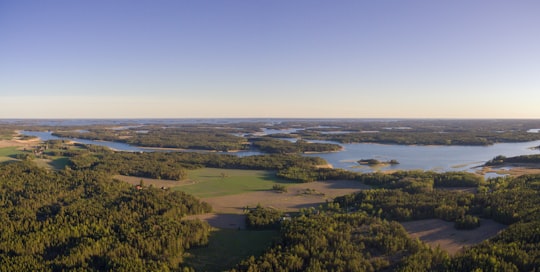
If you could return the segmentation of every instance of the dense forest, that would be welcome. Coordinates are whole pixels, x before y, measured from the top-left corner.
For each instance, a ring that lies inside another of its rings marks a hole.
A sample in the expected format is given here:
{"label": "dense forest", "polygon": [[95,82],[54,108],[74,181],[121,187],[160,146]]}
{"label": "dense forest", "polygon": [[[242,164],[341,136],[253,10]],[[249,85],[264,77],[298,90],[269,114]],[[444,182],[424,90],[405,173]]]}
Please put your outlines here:
{"label": "dense forest", "polygon": [[[281,242],[271,248],[259,258],[252,257],[241,262],[232,271],[538,271],[540,267],[540,184],[540,176],[524,176],[517,178],[500,178],[491,180],[485,185],[488,189],[476,194],[461,192],[440,190],[407,192],[402,189],[374,189],[338,198],[324,210],[304,210],[301,216],[281,222]],[[397,221],[402,221],[431,218],[438,218],[449,221],[455,221],[455,227],[459,229],[470,229],[478,226],[478,217],[489,218],[510,226],[498,235],[451,257],[437,248],[430,248],[417,240],[412,240]],[[276,222],[275,212],[258,208],[249,212],[250,221],[268,227]]]}
{"label": "dense forest", "polygon": [[230,169],[278,170],[285,171],[292,168],[315,169],[317,165],[326,163],[323,159],[314,157],[303,157],[299,155],[263,155],[240,157],[232,155],[205,153],[188,152],[184,153],[172,152],[157,152],[139,153],[100,151],[98,152],[83,152],[70,158],[70,162],[69,167],[76,170],[81,170],[85,169],[103,171],[116,174],[120,174],[132,176],[162,179],[180,180],[186,178],[186,170],[207,167]]}
{"label": "dense forest", "polygon": [[259,150],[263,152],[270,153],[278,153],[282,154],[293,153],[313,153],[340,151],[343,148],[337,144],[325,143],[310,143],[306,141],[302,140],[298,140],[294,143],[286,140],[275,139],[270,137],[264,138],[258,138],[253,140],[253,146]]}
{"label": "dense forest", "polygon": [[292,220],[283,221],[281,228],[282,241],[258,258],[253,257],[242,262],[231,271],[387,271],[391,270],[406,271],[423,271],[434,270],[445,264],[448,259],[448,255],[437,249],[431,249],[417,240],[410,239],[403,227],[398,222],[385,220],[362,213],[347,214],[333,213],[322,213],[316,214],[308,212]]}
{"label": "dense forest", "polygon": [[535,154],[537,155],[524,155],[512,157],[498,156],[487,162],[486,163],[485,165],[490,166],[498,166],[506,164],[516,163],[523,164],[536,164],[540,163],[540,154]]}
{"label": "dense forest", "polygon": [[73,270],[96,271],[112,270],[117,271],[166,271],[182,267],[182,255],[187,248],[206,244],[210,229],[206,222],[180,220],[186,215],[206,212],[210,211],[211,207],[184,193],[150,188],[136,189],[124,183],[112,180],[108,174],[98,171],[68,171],[52,172],[36,166],[31,162],[23,162],[5,163],[0,166],[0,214],[2,225],[0,235],[0,271],[54,271]]}
{"label": "dense forest", "polygon": [[177,148],[186,149],[227,151],[249,149],[249,143],[242,137],[236,136],[223,130],[216,130],[210,131],[197,129],[185,130],[187,129],[164,128],[148,130],[141,128],[137,130],[132,130],[94,129],[82,131],[80,130],[58,131],[52,134],[59,137],[76,138],[121,142],[137,146],[165,148]]}
{"label": "dense forest", "polygon": [[493,132],[437,132],[431,131],[427,132],[407,131],[380,131],[369,133],[362,132],[358,133],[353,132],[341,134],[323,134],[315,132],[307,132],[298,134],[301,138],[309,140],[321,140],[332,141],[342,143],[376,143],[387,144],[410,145],[491,145],[496,143],[509,142],[522,142],[540,140],[540,134],[536,133],[520,132],[507,132],[503,133]]}

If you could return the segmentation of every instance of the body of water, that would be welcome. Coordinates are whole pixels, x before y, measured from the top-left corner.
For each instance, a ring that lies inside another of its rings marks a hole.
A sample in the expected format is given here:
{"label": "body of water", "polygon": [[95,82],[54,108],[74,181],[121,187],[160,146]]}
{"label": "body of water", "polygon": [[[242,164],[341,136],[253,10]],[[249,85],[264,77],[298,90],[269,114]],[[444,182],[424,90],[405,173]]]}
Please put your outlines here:
{"label": "body of water", "polygon": [[[533,142],[513,143],[501,143],[489,146],[431,146],[409,145],[390,145],[365,143],[355,144],[341,144],[345,149],[340,152],[317,154],[311,154],[308,156],[318,156],[323,158],[335,167],[353,171],[366,172],[372,172],[376,170],[415,170],[413,169],[440,171],[471,171],[475,167],[483,164],[496,156],[501,155],[509,157],[513,156],[533,154],[539,154],[539,151],[531,148],[540,145],[540,141]],[[396,160],[400,163],[396,165],[388,165],[383,167],[377,168],[366,166],[361,166],[356,162],[361,159],[376,159],[382,161]]]}
{"label": "body of water", "polygon": [[36,131],[21,131],[20,133],[27,136],[32,136],[37,137],[44,141],[53,140],[65,140],[72,141],[83,144],[96,145],[105,146],[115,150],[123,151],[138,152],[149,151],[144,148],[138,147],[123,143],[115,142],[102,141],[86,140],[88,139],[69,138],[59,137],[52,135],[52,132]]}
{"label": "body of water", "polygon": [[[409,145],[393,145],[362,143],[356,144],[339,144],[345,148],[339,152],[308,154],[304,156],[321,157],[337,168],[361,172],[372,172],[378,170],[412,170],[416,169],[438,171],[470,171],[496,156],[501,155],[509,157],[513,156],[533,154],[539,154],[540,150],[531,148],[540,145],[540,141],[513,143],[502,143],[489,146],[431,146]],[[68,140],[84,144],[89,144],[105,146],[119,151],[144,152],[167,151],[162,149],[144,148],[123,143],[80,139],[54,137],[51,132],[23,131],[21,133],[25,135],[38,137],[43,140]],[[361,159],[376,159],[382,161],[396,160],[400,163],[396,165],[387,165],[378,168],[360,165],[356,162]],[[239,156],[259,155],[264,153],[256,151],[242,151],[238,152],[221,152],[225,154],[233,154]],[[207,152],[199,150],[185,150],[193,152]],[[325,141],[313,141],[317,142],[336,143]]]}

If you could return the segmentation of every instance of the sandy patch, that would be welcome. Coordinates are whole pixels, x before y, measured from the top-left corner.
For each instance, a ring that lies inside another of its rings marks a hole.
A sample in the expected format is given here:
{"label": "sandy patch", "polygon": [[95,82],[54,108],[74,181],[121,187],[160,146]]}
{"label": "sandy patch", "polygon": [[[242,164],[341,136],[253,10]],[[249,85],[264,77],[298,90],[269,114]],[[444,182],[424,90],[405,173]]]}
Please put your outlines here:
{"label": "sandy patch", "polygon": [[14,139],[8,140],[0,140],[0,148],[11,147],[19,147],[24,148],[33,147],[39,143],[41,141],[40,140],[36,138],[37,139],[23,140]]}
{"label": "sandy patch", "polygon": [[496,222],[492,220],[481,219],[481,225],[479,228],[472,230],[458,230],[454,228],[454,222],[448,222],[438,219],[430,219],[426,220],[420,220],[408,222],[403,222],[402,224],[410,235],[414,238],[418,238],[432,247],[436,247],[438,245],[452,256],[464,248],[472,246],[494,236],[508,226]]}

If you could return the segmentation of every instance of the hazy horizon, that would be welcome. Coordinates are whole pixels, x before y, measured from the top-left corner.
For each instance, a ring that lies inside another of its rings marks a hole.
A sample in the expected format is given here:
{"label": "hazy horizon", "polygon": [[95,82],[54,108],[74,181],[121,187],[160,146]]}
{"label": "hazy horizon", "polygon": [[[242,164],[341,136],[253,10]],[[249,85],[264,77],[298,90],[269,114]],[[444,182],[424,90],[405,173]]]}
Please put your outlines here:
{"label": "hazy horizon", "polygon": [[540,119],[540,76],[540,19],[537,15],[540,3],[536,1],[409,1],[161,1],[23,1],[7,0],[0,3],[0,119],[127,119],[260,118],[439,119]]}

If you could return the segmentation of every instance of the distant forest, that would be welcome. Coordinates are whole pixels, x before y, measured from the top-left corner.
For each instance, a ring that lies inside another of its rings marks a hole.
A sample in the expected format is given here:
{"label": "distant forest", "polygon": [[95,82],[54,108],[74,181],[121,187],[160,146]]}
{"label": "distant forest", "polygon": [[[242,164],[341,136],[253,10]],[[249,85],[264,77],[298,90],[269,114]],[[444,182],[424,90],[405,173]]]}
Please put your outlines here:
{"label": "distant forest", "polygon": [[[374,143],[408,145],[488,145],[507,142],[522,142],[540,140],[540,133],[531,133],[540,126],[540,122],[536,120],[390,120],[335,119],[337,120],[285,120],[273,123],[255,122],[212,124],[199,123],[195,124],[145,125],[128,124],[119,127],[102,125],[83,126],[32,126],[33,129],[52,130],[54,136],[120,142],[143,147],[172,148],[219,151],[249,150],[255,148],[267,153],[282,153],[327,152],[340,150],[338,143]],[[10,125],[11,129],[28,129],[23,125]],[[278,133],[264,135],[264,129],[272,129]],[[312,143],[320,140],[334,143]],[[295,143],[289,140],[294,139]]]}

